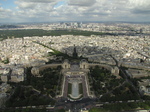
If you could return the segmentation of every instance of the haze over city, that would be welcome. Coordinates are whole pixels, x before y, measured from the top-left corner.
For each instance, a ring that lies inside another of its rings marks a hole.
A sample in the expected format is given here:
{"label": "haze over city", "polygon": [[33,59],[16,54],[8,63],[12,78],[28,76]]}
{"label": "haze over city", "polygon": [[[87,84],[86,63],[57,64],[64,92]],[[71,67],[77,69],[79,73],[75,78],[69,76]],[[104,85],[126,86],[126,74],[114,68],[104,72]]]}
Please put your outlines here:
{"label": "haze over city", "polygon": [[150,1],[148,0],[81,0],[83,1],[77,0],[1,0],[0,3],[0,22],[3,23],[12,23],[33,22],[48,22],[69,21],[95,21],[99,22],[116,21],[137,22],[150,22]]}

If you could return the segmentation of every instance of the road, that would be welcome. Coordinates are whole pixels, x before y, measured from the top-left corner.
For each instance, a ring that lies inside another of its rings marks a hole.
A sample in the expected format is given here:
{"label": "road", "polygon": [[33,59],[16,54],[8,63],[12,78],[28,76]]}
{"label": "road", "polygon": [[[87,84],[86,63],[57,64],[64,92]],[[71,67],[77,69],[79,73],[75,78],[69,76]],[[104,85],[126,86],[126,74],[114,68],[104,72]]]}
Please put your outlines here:
{"label": "road", "polygon": [[81,109],[86,108],[88,109],[89,108],[95,107],[96,103],[95,104],[95,99],[85,98],[79,101],[71,101],[63,99],[57,102],[56,106],[55,104],[55,109],[60,109],[58,108],[63,107],[68,110],[71,110],[71,112],[80,112]]}

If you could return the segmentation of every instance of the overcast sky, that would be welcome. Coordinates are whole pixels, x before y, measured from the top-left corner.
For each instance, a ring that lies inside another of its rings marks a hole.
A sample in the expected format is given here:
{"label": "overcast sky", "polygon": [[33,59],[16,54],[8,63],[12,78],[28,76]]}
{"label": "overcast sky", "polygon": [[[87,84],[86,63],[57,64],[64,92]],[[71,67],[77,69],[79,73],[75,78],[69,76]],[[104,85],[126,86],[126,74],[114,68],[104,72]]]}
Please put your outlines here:
{"label": "overcast sky", "polygon": [[68,21],[120,21],[141,22],[150,22],[150,0],[0,0],[0,23],[5,23],[3,22],[9,23],[13,22],[17,23],[24,22],[47,22]]}

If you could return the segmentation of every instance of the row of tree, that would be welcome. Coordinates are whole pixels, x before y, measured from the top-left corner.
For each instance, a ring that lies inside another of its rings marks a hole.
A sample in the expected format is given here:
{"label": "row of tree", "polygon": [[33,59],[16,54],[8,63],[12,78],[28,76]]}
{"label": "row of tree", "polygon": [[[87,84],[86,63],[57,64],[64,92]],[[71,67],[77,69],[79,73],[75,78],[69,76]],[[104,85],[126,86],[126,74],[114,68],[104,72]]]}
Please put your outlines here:
{"label": "row of tree", "polygon": [[146,110],[150,109],[150,101],[146,101],[148,102],[139,102],[127,103],[123,103],[109,104],[105,104],[104,103],[103,108],[93,108],[88,111],[91,112],[111,112],[109,111],[113,112],[128,111],[132,110],[130,111],[137,110],[137,108],[140,109],[146,109]]}

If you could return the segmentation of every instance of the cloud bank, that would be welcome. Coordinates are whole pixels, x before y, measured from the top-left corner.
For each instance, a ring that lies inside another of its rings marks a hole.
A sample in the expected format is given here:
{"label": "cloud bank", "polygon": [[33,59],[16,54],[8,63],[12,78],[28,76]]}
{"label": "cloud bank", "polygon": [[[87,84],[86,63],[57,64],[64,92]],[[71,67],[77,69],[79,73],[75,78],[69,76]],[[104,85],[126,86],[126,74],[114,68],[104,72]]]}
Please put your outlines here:
{"label": "cloud bank", "polygon": [[0,13],[1,13],[0,17],[0,21],[5,22],[9,21],[16,22],[44,22],[65,21],[131,21],[135,22],[137,21],[142,22],[149,21],[150,23],[150,0],[15,0],[14,4],[16,5],[15,10],[11,9],[4,9],[0,4]]}

